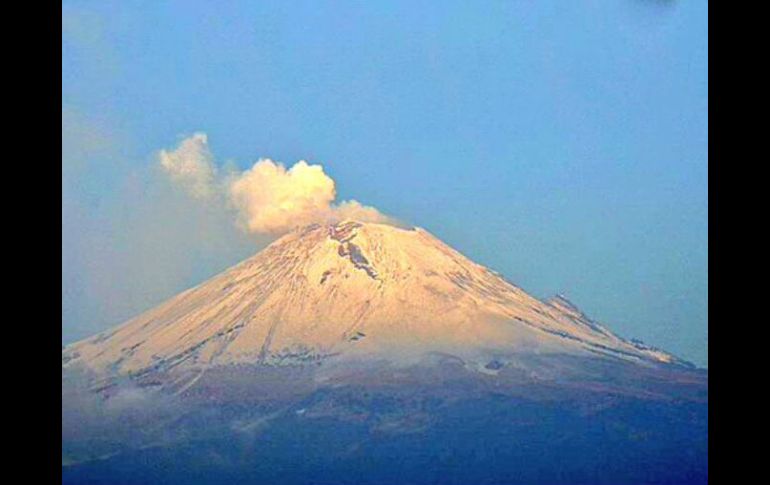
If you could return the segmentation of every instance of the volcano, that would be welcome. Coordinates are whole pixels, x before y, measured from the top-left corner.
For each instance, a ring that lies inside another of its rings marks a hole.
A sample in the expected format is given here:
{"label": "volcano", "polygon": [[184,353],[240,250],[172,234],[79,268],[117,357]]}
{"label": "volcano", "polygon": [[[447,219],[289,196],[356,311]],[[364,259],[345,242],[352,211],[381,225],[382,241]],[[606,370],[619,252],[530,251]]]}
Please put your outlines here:
{"label": "volcano", "polygon": [[[220,476],[257,483],[648,483],[700,483],[707,478],[706,452],[707,372],[681,359],[638,341],[624,339],[591,319],[562,295],[541,302],[495,272],[471,261],[423,229],[349,221],[304,227],[285,235],[252,257],[111,330],[62,349],[63,390],[75,388],[105,403],[123,402],[128,388],[154,398],[141,404],[142,423],[158,431],[150,437],[111,423],[116,451],[95,445],[84,429],[103,434],[106,424],[83,426],[78,421],[63,442],[69,453],[64,475],[74,484],[83,479],[122,483],[117,471],[132,463],[147,482],[214,483]],[[213,450],[228,463],[228,473],[208,468],[191,473],[187,462]],[[156,475],[169,460],[185,470],[172,479]],[[554,448],[570,455],[561,466],[548,468],[544,458],[554,459]],[[261,460],[243,457],[244,447],[278,464],[267,468]],[[145,450],[162,435],[163,451],[148,458]],[[590,452],[598,445],[604,456]],[[448,465],[453,476],[442,474]]]}
{"label": "volcano", "polygon": [[545,302],[532,297],[494,272],[469,260],[424,230],[350,221],[330,226],[310,226],[284,236],[259,253],[215,277],[108,332],[68,347],[62,355],[66,366],[80,363],[99,374],[141,375],[176,368],[183,370],[242,364],[287,365],[331,359],[376,357],[395,361],[432,352],[444,352],[474,361],[498,354],[560,354],[620,359],[641,364],[687,364],[671,355],[636,341],[626,341],[588,318],[562,295]]}

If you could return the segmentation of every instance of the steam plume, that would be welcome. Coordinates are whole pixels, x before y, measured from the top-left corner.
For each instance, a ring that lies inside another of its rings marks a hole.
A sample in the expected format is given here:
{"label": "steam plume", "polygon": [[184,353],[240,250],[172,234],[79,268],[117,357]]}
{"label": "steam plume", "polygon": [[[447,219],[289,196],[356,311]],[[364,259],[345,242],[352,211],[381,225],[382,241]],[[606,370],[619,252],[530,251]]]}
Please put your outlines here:
{"label": "steam plume", "polygon": [[162,150],[159,155],[160,164],[173,182],[197,199],[211,199],[218,198],[236,212],[236,223],[240,228],[249,233],[280,235],[296,227],[314,223],[334,223],[348,218],[364,222],[394,223],[395,221],[374,208],[352,200],[336,203],[336,185],[334,180],[325,173],[322,165],[311,165],[302,159],[288,169],[282,164],[269,159],[260,159],[250,169],[220,177],[209,148],[207,136],[202,133],[197,133],[181,142],[177,148],[171,151]]}

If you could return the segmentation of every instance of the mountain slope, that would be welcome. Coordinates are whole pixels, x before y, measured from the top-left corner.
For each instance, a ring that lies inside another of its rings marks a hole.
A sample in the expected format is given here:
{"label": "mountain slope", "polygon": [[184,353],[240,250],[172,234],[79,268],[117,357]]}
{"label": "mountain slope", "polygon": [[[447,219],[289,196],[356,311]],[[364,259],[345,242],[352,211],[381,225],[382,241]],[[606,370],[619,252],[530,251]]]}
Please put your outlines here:
{"label": "mountain slope", "polygon": [[542,303],[492,271],[474,263],[421,228],[408,229],[349,221],[331,226],[314,225],[289,233],[252,257],[118,327],[63,349],[63,367],[83,368],[98,374],[143,374],[159,371],[254,363],[277,365],[321,361],[331,357],[376,357],[397,361],[431,352],[444,352],[470,359],[503,353],[534,354],[560,354],[612,357],[644,364],[676,363],[674,356],[639,343],[626,341],[591,320],[561,296]]}

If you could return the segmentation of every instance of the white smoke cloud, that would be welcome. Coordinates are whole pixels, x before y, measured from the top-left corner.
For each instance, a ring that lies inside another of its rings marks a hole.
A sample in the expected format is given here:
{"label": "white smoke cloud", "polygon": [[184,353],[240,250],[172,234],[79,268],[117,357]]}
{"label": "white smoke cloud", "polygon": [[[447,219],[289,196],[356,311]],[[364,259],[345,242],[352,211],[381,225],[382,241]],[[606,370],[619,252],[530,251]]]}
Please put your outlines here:
{"label": "white smoke cloud", "polygon": [[207,135],[203,133],[196,133],[182,141],[176,149],[171,151],[161,150],[159,156],[161,166],[173,181],[182,187],[194,198],[203,199],[211,198],[215,192],[216,167],[213,162],[213,157],[209,149]]}
{"label": "white smoke cloud", "polygon": [[235,176],[228,188],[230,201],[238,211],[239,224],[248,231],[275,234],[291,229],[291,226],[306,225],[324,218],[336,196],[334,181],[326,175],[320,165],[309,165],[304,161],[300,161],[288,170],[281,164],[268,159],[262,159],[255,163],[252,168]]}
{"label": "white smoke cloud", "polygon": [[383,214],[376,209],[353,200],[336,203],[336,185],[334,180],[325,173],[322,165],[310,165],[303,159],[288,169],[282,164],[269,159],[260,159],[248,170],[241,172],[235,171],[224,177],[217,179],[217,170],[210,151],[206,134],[198,133],[182,141],[178,148],[170,152],[162,150],[159,157],[161,165],[173,180],[195,198],[208,199],[218,193],[236,213],[236,223],[244,231],[255,234],[280,235],[295,228],[313,223],[332,223],[351,218],[361,222],[396,223],[393,219]]}
{"label": "white smoke cloud", "polygon": [[346,219],[354,219],[363,222],[374,222],[387,223],[391,220],[373,207],[365,206],[354,200],[342,202],[338,205],[334,204],[336,197],[336,189],[334,180],[326,174],[321,165],[310,165],[304,160],[287,169],[281,164],[268,159],[261,159],[252,168],[240,174],[236,175],[228,187],[229,200],[238,211],[238,224],[249,232],[256,233],[281,234],[296,227],[318,222],[323,223],[336,222]]}

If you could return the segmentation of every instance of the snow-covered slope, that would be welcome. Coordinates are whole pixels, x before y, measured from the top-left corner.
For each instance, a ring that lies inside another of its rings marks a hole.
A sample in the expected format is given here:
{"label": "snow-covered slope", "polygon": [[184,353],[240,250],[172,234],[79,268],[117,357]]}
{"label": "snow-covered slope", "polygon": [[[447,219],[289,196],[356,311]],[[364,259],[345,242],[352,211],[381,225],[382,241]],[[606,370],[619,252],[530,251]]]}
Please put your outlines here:
{"label": "snow-covered slope", "polygon": [[637,342],[625,341],[586,317],[562,296],[542,303],[492,271],[474,263],[421,228],[408,229],[349,221],[331,226],[314,225],[289,233],[252,257],[114,329],[64,348],[62,366],[83,368],[103,374],[137,374],[233,364],[286,364],[319,362],[333,356],[338,359],[375,357],[395,361],[428,352],[444,352],[466,357],[494,353],[564,354],[612,357],[642,363],[675,363],[675,357]]}

